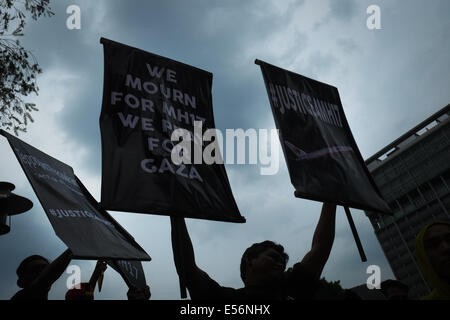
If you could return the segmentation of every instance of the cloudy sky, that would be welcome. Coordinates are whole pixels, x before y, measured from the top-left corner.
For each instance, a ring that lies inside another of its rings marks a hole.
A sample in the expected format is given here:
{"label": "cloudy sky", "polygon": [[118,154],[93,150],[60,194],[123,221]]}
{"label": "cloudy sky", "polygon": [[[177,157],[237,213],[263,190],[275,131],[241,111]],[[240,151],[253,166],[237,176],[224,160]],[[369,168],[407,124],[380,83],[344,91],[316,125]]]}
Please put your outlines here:
{"label": "cloudy sky", "polygon": [[[256,58],[334,86],[338,88],[346,116],[361,152],[365,159],[450,102],[448,86],[450,82],[450,36],[450,1],[314,0],[190,1],[99,1],[61,0],[50,3],[55,16],[27,23],[22,43],[34,53],[43,70],[38,79],[39,95],[26,98],[36,103],[40,111],[34,114],[35,121],[20,138],[50,155],[70,165],[96,199],[100,201],[101,161],[99,120],[103,86],[103,49],[98,39],[104,37],[213,72],[213,102],[216,127],[222,130],[229,128],[275,128],[260,70],[253,62]],[[242,251],[254,242],[270,239],[283,244],[290,257],[289,266],[300,260],[309,249],[321,207],[321,203],[294,198],[283,156],[280,152],[280,171],[274,176],[260,176],[259,165],[225,165],[240,213],[248,220],[245,224],[238,224],[187,219],[188,228],[194,245],[198,265],[222,285],[240,288],[239,264]],[[30,198],[34,204],[33,210],[12,218],[12,232],[0,237],[0,299],[9,299],[17,290],[15,270],[22,259],[34,253],[53,259],[67,248],[55,234],[42,208],[6,140],[0,136],[0,180],[16,184],[15,193]],[[368,259],[366,263],[361,262],[343,209],[338,207],[335,243],[323,275],[329,281],[340,280],[343,287],[348,288],[365,283],[368,276],[366,270],[369,265],[380,265],[382,280],[394,277],[364,211],[353,209],[352,213]],[[151,285],[152,299],[179,299],[179,288],[171,250],[169,217],[110,212],[149,254],[153,261],[143,263],[147,281]],[[96,293],[96,299],[126,299],[126,285],[111,267],[106,273],[102,293]],[[81,8],[81,30],[68,30],[66,8],[73,3]],[[381,10],[381,29],[369,30],[366,23],[368,5],[377,4]],[[50,293],[50,299],[64,299],[68,274],[64,274],[54,285]],[[94,261],[72,260],[81,267],[83,282],[88,280],[94,268]]]}

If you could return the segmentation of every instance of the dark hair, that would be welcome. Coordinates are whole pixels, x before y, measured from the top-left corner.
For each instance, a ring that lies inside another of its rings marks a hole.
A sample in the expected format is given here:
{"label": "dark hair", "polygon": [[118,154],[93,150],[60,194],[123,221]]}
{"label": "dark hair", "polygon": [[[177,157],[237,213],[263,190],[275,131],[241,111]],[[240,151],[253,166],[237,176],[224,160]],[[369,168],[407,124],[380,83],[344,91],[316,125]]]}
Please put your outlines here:
{"label": "dark hair", "polygon": [[408,293],[409,289],[409,287],[405,284],[397,280],[388,279],[388,280],[383,281],[381,284],[381,290],[384,295],[387,296],[387,292],[389,288],[391,288],[395,287],[399,288],[407,293]]}
{"label": "dark hair", "polygon": [[48,263],[50,263],[47,259],[39,255],[33,255],[26,258],[21,262],[16,271],[17,274],[19,278],[18,280],[18,284],[21,288],[23,286],[22,279],[25,275],[26,274],[29,263],[36,260],[42,260]]}
{"label": "dark hair", "polygon": [[246,260],[255,258],[264,251],[268,249],[273,249],[277,251],[281,256],[283,260],[284,267],[286,267],[289,257],[284,251],[284,247],[281,245],[269,240],[267,240],[259,243],[255,243],[246,249],[241,258],[240,271],[241,279],[245,282],[247,267]]}

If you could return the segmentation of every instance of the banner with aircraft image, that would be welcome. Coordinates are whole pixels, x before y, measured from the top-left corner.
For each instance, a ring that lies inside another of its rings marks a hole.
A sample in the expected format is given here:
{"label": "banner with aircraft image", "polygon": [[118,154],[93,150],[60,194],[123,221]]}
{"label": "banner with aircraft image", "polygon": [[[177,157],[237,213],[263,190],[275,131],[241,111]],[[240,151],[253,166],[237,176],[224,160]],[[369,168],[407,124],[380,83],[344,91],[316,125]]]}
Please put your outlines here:
{"label": "banner with aircraft image", "polygon": [[279,131],[279,137],[287,165],[291,181],[296,191],[296,196],[317,201],[335,203],[339,205],[391,214],[389,207],[382,197],[366,166],[355,141],[345,116],[337,88],[332,86],[274,66],[256,59],[255,64],[260,65],[276,126]]}

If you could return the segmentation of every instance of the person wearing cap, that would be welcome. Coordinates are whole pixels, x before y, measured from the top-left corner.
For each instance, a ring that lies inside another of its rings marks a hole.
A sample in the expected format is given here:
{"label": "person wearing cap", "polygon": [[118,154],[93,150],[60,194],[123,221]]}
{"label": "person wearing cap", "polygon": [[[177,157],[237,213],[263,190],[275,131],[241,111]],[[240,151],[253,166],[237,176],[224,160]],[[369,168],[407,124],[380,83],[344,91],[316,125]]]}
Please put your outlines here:
{"label": "person wearing cap", "polygon": [[17,285],[22,289],[15,294],[10,300],[48,300],[48,294],[53,284],[63,273],[72,259],[72,252],[68,249],[51,263],[45,258],[39,255],[33,255],[28,257],[21,262],[16,272],[18,276]]}
{"label": "person wearing cap", "polygon": [[446,221],[438,221],[425,226],[419,233],[416,238],[415,245],[415,253],[418,264],[424,275],[434,290],[428,295],[421,298],[424,300],[450,300],[450,222]]}

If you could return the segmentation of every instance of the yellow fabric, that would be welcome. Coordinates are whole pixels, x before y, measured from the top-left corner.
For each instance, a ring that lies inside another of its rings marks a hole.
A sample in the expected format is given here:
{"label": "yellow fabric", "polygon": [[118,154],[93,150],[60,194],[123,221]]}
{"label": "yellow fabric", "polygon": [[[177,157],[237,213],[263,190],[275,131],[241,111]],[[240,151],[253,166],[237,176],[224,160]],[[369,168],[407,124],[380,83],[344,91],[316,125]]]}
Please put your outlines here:
{"label": "yellow fabric", "polygon": [[415,253],[418,264],[422,271],[422,272],[429,282],[433,289],[432,293],[428,295],[421,298],[423,300],[450,300],[450,285],[443,280],[439,276],[435,271],[430,262],[428,256],[425,251],[424,244],[424,236],[427,230],[432,226],[437,224],[441,224],[450,225],[449,222],[438,221],[430,224],[424,227],[419,233],[416,238],[415,245]]}

